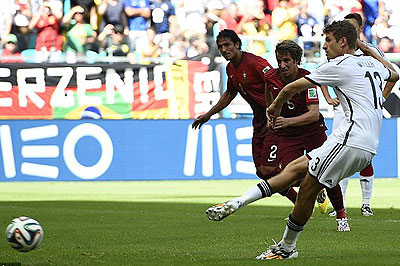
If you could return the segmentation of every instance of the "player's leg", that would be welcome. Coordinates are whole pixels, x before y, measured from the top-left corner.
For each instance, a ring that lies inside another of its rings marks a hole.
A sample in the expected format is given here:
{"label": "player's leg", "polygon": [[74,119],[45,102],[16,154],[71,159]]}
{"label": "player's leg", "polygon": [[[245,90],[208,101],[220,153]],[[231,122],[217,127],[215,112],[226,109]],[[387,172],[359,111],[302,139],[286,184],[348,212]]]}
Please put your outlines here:
{"label": "player's leg", "polygon": [[[307,221],[308,221],[312,214],[316,198],[318,194],[323,187],[317,180],[316,178],[312,177],[306,171],[306,176],[301,183],[296,203],[292,213],[286,223],[286,227],[282,239],[278,244],[271,247],[260,255],[255,258],[261,260],[270,259],[290,259],[295,258],[299,255],[296,249],[296,242]],[[302,164],[297,164],[298,170],[307,168],[308,157],[304,156],[300,158]],[[271,189],[274,190],[277,185],[272,178],[271,181]],[[286,169],[297,171],[293,168],[290,169],[290,163]]]}
{"label": "player's leg", "polygon": [[[272,194],[277,193],[286,189],[302,179],[307,171],[307,164],[308,160],[304,155],[291,163],[280,173],[267,181],[264,180],[248,190],[241,196],[228,201],[211,207],[206,210],[206,214],[209,220],[219,221],[223,219],[243,207],[255,201],[263,198],[272,196]],[[273,186],[273,190],[271,188],[270,182]]]}
{"label": "player's leg", "polygon": [[[277,135],[269,132],[264,135],[254,135],[252,142],[252,148],[253,160],[255,164],[256,168],[256,173],[259,178],[266,181],[272,177],[278,175],[284,167],[279,167],[280,159],[281,148],[280,137]],[[257,193],[253,193],[253,189],[249,189],[242,197],[238,197],[236,200],[240,202],[240,208],[246,205],[259,199]],[[290,187],[278,192],[283,196],[287,197],[291,201],[295,203],[297,192],[292,188]],[[298,155],[292,159],[299,157]]]}
{"label": "player's leg", "polygon": [[336,215],[337,231],[341,232],[345,232],[350,231],[350,227],[348,221],[346,211],[344,204],[341,187],[338,185],[334,187],[326,189],[329,199],[335,211]]}
{"label": "player's leg", "polygon": [[[271,177],[278,174],[280,172],[278,168],[278,144],[279,139],[277,135],[269,133],[270,134],[254,134],[252,141],[252,150],[253,160],[256,167],[256,174],[260,179],[267,180]],[[241,196],[232,199],[223,203],[212,206],[206,210],[206,214],[209,220],[218,221],[223,219],[249,204],[262,198],[263,198],[262,194],[259,188],[264,183],[262,182],[248,190]]]}
{"label": "player's leg", "polygon": [[[345,198],[346,193],[349,179],[348,177],[346,178],[345,178],[339,182],[340,187],[342,192],[343,200],[343,204],[345,210],[346,208],[346,201],[345,203],[346,197]],[[328,213],[328,215],[333,217],[334,215],[336,218],[336,213],[335,209]]]}
{"label": "player's leg", "polygon": [[362,197],[363,197],[362,201],[361,214],[364,216],[371,216],[374,214],[371,209],[370,206],[370,200],[372,196],[373,189],[374,171],[372,164],[371,164],[361,171],[360,172],[360,182],[362,193]]}
{"label": "player's leg", "polygon": [[[281,172],[280,168],[263,165],[259,165],[261,166],[256,167],[257,171],[257,175],[260,179],[267,180]],[[289,199],[293,204],[296,202],[297,192],[291,187],[279,192],[280,195]]]}
{"label": "player's leg", "polygon": [[[282,163],[282,157],[281,153],[285,152],[282,146],[285,142],[277,134],[268,133],[264,139],[263,144],[262,157],[264,161],[260,167],[260,171],[263,171],[263,169],[271,169],[268,171],[266,171],[264,175],[259,177],[263,179],[263,180],[267,180],[281,172],[282,170],[287,164],[286,162]],[[293,204],[296,201],[297,193],[292,187],[290,187],[278,193],[289,199]],[[289,162],[301,156],[296,156],[287,161]]]}
{"label": "player's leg", "polygon": [[[302,139],[301,145],[304,145],[303,151],[304,149],[307,153],[323,145],[327,138],[325,131],[325,130],[321,129],[320,131],[315,131],[311,136]],[[329,200],[325,189],[321,189],[321,190],[318,195],[316,200],[320,211],[323,215],[327,212],[329,203]]]}
{"label": "player's leg", "polygon": [[[322,168],[318,171],[310,172],[315,174],[321,183],[328,187],[332,187],[332,185],[338,182],[344,178],[352,175],[355,173],[354,169],[362,169],[366,165],[368,165],[373,155],[367,152],[336,143],[328,139],[325,146],[329,152],[327,155],[317,150],[310,152],[310,155],[316,154],[317,156],[312,163],[316,163],[315,169]],[[337,231],[350,231],[343,202],[343,198],[339,187],[334,187],[332,189],[328,190],[331,202],[337,213],[336,212]],[[332,181],[340,178],[337,182]],[[318,155],[324,160],[319,159]],[[308,169],[312,171],[313,167]],[[316,152],[322,153],[320,155]]]}
{"label": "player's leg", "polygon": [[[332,139],[328,139],[321,147],[314,150],[294,162],[304,160],[307,168],[305,179],[301,182],[299,194],[294,209],[287,222],[285,233],[283,238],[278,245],[273,248],[268,250],[256,258],[258,259],[288,259],[297,257],[296,242],[307,221],[311,215],[316,197],[323,186],[330,187],[334,187],[345,177],[350,176],[359,171],[371,162],[373,154],[366,151],[354,148],[337,143]],[[275,177],[269,181],[270,191],[274,191],[275,187]],[[298,165],[297,170],[302,169],[303,165]],[[281,173],[284,173],[290,165]],[[291,169],[293,172],[297,169]]]}
{"label": "player's leg", "polygon": [[304,226],[307,222],[311,216],[313,211],[316,198],[319,192],[323,187],[317,180],[316,178],[312,177],[307,173],[306,177],[302,182],[299,190],[298,199],[292,212],[287,221],[286,227],[281,244],[283,248],[289,251],[295,248],[297,240]]}

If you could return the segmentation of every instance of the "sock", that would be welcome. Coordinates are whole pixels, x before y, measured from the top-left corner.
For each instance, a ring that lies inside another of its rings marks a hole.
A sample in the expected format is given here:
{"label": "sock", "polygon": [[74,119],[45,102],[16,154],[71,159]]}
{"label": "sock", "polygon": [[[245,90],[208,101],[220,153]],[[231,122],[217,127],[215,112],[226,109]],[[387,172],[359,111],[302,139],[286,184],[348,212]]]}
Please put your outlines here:
{"label": "sock", "polygon": [[297,192],[291,187],[287,189],[278,193],[285,197],[286,197],[294,204],[295,204],[297,196]]}
{"label": "sock", "polygon": [[296,246],[297,239],[299,238],[300,234],[304,227],[304,225],[300,225],[293,219],[291,215],[289,215],[289,218],[286,223],[286,226],[282,241],[280,243],[282,248],[287,251],[292,251]]}
{"label": "sock", "polygon": [[339,210],[335,210],[336,212],[336,218],[339,219],[346,218],[347,214],[346,216],[346,210],[343,208]]}
{"label": "sock", "polygon": [[[337,213],[337,214],[342,210],[345,210],[344,208],[344,205],[342,193],[341,189],[339,185],[338,185],[331,189],[328,188],[326,189],[328,197],[330,200],[333,207]],[[345,213],[345,211],[344,211],[344,215]],[[347,216],[342,217],[343,218]]]}
{"label": "sock", "polygon": [[373,186],[374,175],[370,176],[361,176],[360,174],[360,182],[362,193],[362,204],[369,204],[372,196]]}
{"label": "sock", "polygon": [[251,188],[247,191],[240,197],[238,197],[231,200],[233,201],[235,200],[240,202],[240,204],[239,208],[243,207],[253,202],[265,197],[269,197],[272,195],[270,186],[268,182],[266,181],[262,181],[255,186]]}
{"label": "sock", "polygon": [[339,184],[341,188],[343,200],[343,204],[344,208],[346,206],[345,201],[345,197],[346,193],[349,180],[349,178],[345,178],[341,180]]}

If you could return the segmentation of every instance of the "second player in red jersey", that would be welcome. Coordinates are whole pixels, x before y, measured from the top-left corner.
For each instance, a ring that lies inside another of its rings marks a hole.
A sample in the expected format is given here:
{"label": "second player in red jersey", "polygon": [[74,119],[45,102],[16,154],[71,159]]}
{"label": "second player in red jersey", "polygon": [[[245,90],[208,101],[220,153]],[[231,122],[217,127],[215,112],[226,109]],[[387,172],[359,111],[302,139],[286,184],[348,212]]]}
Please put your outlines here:
{"label": "second player in red jersey", "polygon": [[[326,129],[323,116],[319,113],[319,102],[316,87],[313,87],[296,94],[283,104],[280,116],[274,121],[274,127],[272,131],[278,136],[276,143],[276,150],[279,170],[284,169],[289,163],[323,144],[327,138],[325,133]],[[300,63],[303,51],[294,41],[283,41],[276,46],[276,56],[279,68],[268,71],[264,76],[266,84],[266,98],[270,100],[275,99],[283,88],[292,81],[297,80],[309,74],[309,71],[298,67]],[[334,208],[337,213],[337,231],[350,231],[343,202],[343,197],[339,184],[333,188],[326,190]],[[324,190],[322,189],[319,202],[320,204],[321,212],[325,213],[327,209],[327,203]]]}
{"label": "second player in red jersey", "polygon": [[[275,127],[272,132],[280,136],[277,153],[280,166],[283,169],[288,163],[304,154],[304,151],[309,151],[321,145],[326,140],[326,136],[325,132],[327,129],[325,125],[323,116],[319,111],[319,101],[316,89],[315,86],[294,96],[283,105],[281,115],[275,123]],[[296,80],[310,73],[302,68],[297,68],[297,73],[294,71],[290,71],[294,76],[284,81],[281,72],[285,73],[287,66],[283,66],[269,71],[263,76],[266,83],[266,93],[270,93],[273,99],[276,97],[286,84],[290,83],[290,80]],[[279,65],[291,54],[282,55],[278,54],[277,56]],[[285,44],[284,41],[281,46]]]}

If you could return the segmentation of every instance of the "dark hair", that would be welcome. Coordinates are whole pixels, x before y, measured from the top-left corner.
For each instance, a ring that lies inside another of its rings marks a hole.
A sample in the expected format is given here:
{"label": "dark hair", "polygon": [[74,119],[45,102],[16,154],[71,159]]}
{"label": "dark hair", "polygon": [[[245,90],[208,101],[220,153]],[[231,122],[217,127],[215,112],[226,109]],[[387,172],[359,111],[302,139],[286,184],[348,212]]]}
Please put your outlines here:
{"label": "dark hair", "polygon": [[290,54],[291,56],[298,65],[300,64],[303,53],[303,49],[296,43],[294,41],[288,40],[284,40],[277,44],[276,48],[275,49],[275,54]]}
{"label": "dark hair", "polygon": [[225,38],[229,39],[235,44],[239,42],[240,46],[239,45],[239,49],[241,49],[242,44],[241,40],[238,35],[237,35],[235,31],[228,29],[223,29],[218,35],[216,41],[218,42],[219,39]]}
{"label": "dark hair", "polygon": [[363,23],[361,15],[357,13],[351,13],[347,15],[343,18],[348,19],[355,19],[360,27],[362,27]]}
{"label": "dark hair", "polygon": [[346,37],[347,41],[349,48],[355,49],[356,47],[357,37],[358,35],[356,30],[354,26],[349,22],[345,20],[341,21],[335,21],[325,26],[323,32],[324,34],[331,33],[332,33],[335,38],[336,41],[339,41],[342,37]]}

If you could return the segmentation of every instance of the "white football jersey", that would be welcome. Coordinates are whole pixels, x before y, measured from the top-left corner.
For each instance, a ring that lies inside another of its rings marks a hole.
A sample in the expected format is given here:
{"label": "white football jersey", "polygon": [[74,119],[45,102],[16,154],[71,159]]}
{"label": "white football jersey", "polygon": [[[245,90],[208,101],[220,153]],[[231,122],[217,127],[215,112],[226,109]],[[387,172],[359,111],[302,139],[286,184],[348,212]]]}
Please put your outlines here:
{"label": "white football jersey", "polygon": [[[344,119],[345,116],[342,108],[339,102],[339,105],[333,108],[334,109],[334,113],[333,130],[341,123],[342,119]],[[374,53],[388,61],[388,59],[386,58],[384,53],[376,46],[372,44],[365,41],[362,41],[363,43],[364,44],[370,48]],[[357,49],[354,54],[357,55],[364,55],[364,54],[361,49]],[[384,84],[382,85],[383,89],[386,83],[385,81]]]}
{"label": "white football jersey", "polygon": [[345,118],[333,132],[332,134],[337,143],[365,150],[370,152],[376,155],[379,142],[379,138],[382,119],[382,108],[383,98],[382,93],[384,81],[390,77],[390,72],[377,60],[369,56],[359,56],[347,54],[333,59],[326,63],[321,65],[305,78],[318,85],[327,85],[333,87],[345,114]]}

